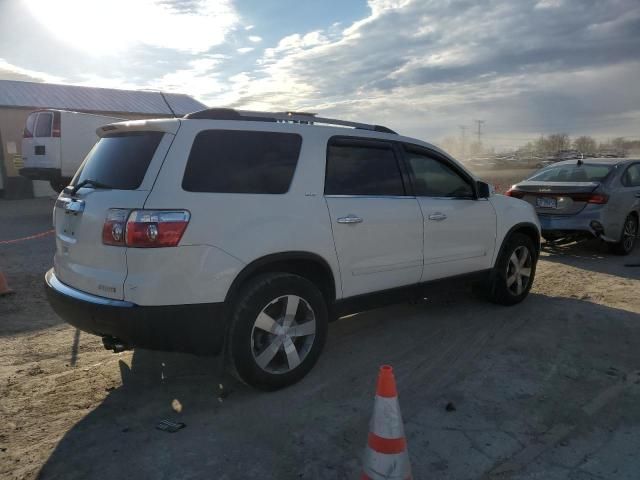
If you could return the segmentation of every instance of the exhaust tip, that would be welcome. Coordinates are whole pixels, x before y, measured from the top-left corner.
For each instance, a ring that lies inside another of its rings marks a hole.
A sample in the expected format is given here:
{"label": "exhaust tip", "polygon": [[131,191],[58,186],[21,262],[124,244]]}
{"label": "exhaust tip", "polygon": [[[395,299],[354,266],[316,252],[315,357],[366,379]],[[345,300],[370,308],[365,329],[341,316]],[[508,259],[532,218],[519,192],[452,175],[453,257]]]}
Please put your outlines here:
{"label": "exhaust tip", "polygon": [[129,345],[120,340],[116,338],[107,336],[103,336],[102,339],[103,345],[106,350],[111,350],[115,353],[119,353],[131,349]]}
{"label": "exhaust tip", "polygon": [[595,233],[597,237],[601,237],[604,233],[604,228],[601,223],[595,220],[594,220],[590,222],[590,226],[593,230]]}

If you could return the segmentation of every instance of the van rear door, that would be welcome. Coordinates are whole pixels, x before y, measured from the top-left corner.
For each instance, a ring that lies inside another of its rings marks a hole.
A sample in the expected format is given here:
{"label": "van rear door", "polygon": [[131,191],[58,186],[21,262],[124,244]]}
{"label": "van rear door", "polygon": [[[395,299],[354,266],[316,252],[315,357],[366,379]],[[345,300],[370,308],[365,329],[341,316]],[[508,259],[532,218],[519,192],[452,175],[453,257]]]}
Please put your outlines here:
{"label": "van rear door", "polygon": [[61,113],[57,111],[38,111],[32,113],[28,116],[23,135],[22,154],[25,160],[24,165],[25,168],[36,168],[55,169],[59,170],[61,168],[60,155],[60,119]]}
{"label": "van rear door", "polygon": [[[127,275],[126,246],[103,244],[103,235],[124,235],[124,231],[113,231],[105,226],[108,217],[112,220],[117,217],[125,222],[129,212],[143,206],[178,127],[178,122],[159,122],[154,127],[153,122],[141,122],[148,130],[129,130],[112,126],[104,127],[107,131],[88,154],[73,180],[72,185],[79,186],[86,183],[71,194],[63,192],[58,199],[54,211],[54,219],[56,234],[55,272],[60,281],[81,291],[113,299],[123,299],[123,285]],[[174,127],[174,132],[168,131],[167,124]]]}

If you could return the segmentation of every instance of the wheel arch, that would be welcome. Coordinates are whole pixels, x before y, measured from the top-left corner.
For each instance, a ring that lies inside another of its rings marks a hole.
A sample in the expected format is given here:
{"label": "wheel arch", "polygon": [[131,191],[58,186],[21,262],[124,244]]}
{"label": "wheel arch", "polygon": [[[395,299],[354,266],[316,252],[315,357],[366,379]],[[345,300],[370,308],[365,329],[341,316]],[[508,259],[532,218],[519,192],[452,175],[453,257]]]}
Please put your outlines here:
{"label": "wheel arch", "polygon": [[494,262],[494,267],[495,264],[501,256],[507,242],[512,235],[516,233],[521,233],[527,235],[534,243],[536,250],[536,255],[539,256],[540,252],[541,233],[536,225],[530,222],[522,222],[512,226],[503,237],[501,245],[497,255],[496,256]]}
{"label": "wheel arch", "polygon": [[336,286],[334,274],[328,262],[319,255],[310,252],[300,251],[291,251],[271,254],[259,258],[246,265],[238,274],[233,281],[225,298],[225,302],[230,302],[246,282],[257,275],[272,272],[280,272],[296,274],[308,279],[318,286],[330,306],[336,299]]}

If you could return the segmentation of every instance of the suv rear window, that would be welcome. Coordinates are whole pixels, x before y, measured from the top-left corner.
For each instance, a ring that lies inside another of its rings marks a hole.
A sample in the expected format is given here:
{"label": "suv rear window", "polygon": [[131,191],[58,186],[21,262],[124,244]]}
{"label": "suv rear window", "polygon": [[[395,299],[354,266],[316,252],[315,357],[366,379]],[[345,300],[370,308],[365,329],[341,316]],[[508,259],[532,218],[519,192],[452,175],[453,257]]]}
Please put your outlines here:
{"label": "suv rear window", "polygon": [[613,168],[613,165],[595,164],[584,164],[580,165],[574,164],[565,165],[567,164],[548,167],[526,180],[530,181],[569,182],[597,182],[604,181]]}
{"label": "suv rear window", "polygon": [[184,190],[192,192],[274,194],[285,194],[289,189],[299,156],[302,140],[299,135],[286,133],[226,130],[207,130],[199,133],[195,139],[188,159],[182,184]]}
{"label": "suv rear window", "polygon": [[88,154],[76,183],[86,180],[92,180],[107,185],[113,189],[126,190],[135,190],[140,186],[153,156],[164,134],[163,132],[128,132],[110,134],[100,139]]}

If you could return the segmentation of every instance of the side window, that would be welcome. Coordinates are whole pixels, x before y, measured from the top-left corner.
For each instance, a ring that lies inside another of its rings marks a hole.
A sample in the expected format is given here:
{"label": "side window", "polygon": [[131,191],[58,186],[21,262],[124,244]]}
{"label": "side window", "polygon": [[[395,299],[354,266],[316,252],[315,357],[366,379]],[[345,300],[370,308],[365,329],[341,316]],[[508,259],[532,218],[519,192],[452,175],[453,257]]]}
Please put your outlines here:
{"label": "side window", "polygon": [[623,177],[623,184],[628,187],[640,187],[640,164],[633,164],[628,168]]}
{"label": "side window", "polygon": [[37,120],[36,127],[36,137],[50,137],[51,133],[53,114],[51,113],[40,113]]}
{"label": "side window", "polygon": [[325,195],[396,196],[404,196],[405,192],[401,174],[397,160],[390,145],[387,149],[383,143],[379,146],[362,146],[357,143],[351,144],[341,142],[337,144],[330,144],[328,148],[325,185]]}
{"label": "side window", "polygon": [[226,130],[208,130],[199,133],[195,139],[187,163],[182,183],[183,189],[191,192],[281,194],[286,193],[289,189],[297,163],[301,147],[302,140],[299,135],[286,133]]}
{"label": "side window", "polygon": [[405,152],[408,163],[413,175],[414,189],[417,196],[442,197],[469,198],[474,198],[474,191],[472,185],[456,171],[446,163],[425,154],[409,151]]}

